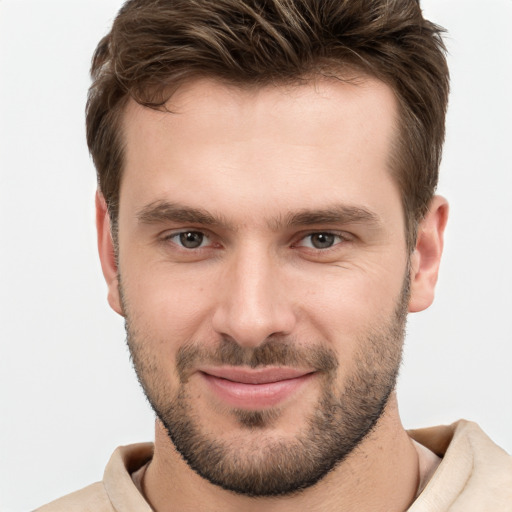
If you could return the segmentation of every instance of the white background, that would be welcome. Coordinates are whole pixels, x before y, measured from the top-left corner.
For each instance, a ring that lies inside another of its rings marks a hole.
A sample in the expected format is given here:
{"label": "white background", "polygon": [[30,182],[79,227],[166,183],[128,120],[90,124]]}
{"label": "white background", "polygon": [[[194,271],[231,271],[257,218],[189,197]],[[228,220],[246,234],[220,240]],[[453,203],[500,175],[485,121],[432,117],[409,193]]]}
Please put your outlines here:
{"label": "white background", "polygon": [[[0,511],[25,511],[101,478],[105,464],[116,445],[152,439],[152,415],[131,372],[121,319],[109,310],[96,252],[93,216],[94,170],[86,149],[83,112],[88,84],[89,61],[96,43],[107,30],[121,2],[112,0],[0,0]],[[451,215],[436,304],[427,312],[412,316],[399,388],[402,415],[406,428],[445,423],[464,417],[478,421],[499,444],[512,452],[512,216],[511,212],[512,192],[512,0],[423,0],[423,7],[428,18],[448,28],[452,87],[447,141],[439,191],[451,200]]]}

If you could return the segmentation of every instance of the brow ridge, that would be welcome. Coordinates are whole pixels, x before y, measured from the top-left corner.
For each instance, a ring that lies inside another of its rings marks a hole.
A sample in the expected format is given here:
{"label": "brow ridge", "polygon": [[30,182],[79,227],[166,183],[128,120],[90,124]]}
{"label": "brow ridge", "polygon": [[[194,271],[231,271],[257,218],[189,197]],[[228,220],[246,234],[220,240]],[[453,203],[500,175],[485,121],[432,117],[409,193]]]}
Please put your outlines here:
{"label": "brow ridge", "polygon": [[[347,224],[362,223],[380,226],[381,221],[378,215],[364,207],[348,205],[335,205],[326,208],[318,209],[304,209],[289,213],[281,218],[266,220],[270,229],[277,231],[278,229],[321,224]],[[164,222],[178,222],[211,226],[218,226],[233,227],[231,223],[221,216],[215,215],[204,209],[185,206],[163,200],[157,200],[143,207],[136,215],[138,222],[144,224],[154,224]]]}
{"label": "brow ridge", "polygon": [[159,200],[148,204],[141,209],[136,215],[138,222],[144,224],[151,224],[168,221],[175,222],[183,222],[211,226],[221,224],[225,224],[222,219],[216,217],[206,210],[199,208],[193,208],[166,201]]}
{"label": "brow ridge", "polygon": [[285,218],[284,224],[289,227],[304,226],[318,224],[349,224],[360,223],[380,225],[381,221],[378,215],[364,207],[348,205],[334,205],[324,209],[314,210],[305,209],[300,211],[288,214]]}

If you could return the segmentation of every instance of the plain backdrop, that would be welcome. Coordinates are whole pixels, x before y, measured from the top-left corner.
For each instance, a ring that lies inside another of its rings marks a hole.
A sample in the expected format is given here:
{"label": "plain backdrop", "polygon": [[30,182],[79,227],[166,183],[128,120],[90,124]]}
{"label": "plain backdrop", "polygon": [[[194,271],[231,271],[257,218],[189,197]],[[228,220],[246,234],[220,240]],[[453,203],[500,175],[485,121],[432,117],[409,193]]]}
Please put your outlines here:
{"label": "plain backdrop", "polygon": [[[88,69],[94,46],[107,31],[121,2],[112,0],[0,0],[0,511],[25,511],[100,479],[107,460],[116,445],[153,439],[153,416],[135,380],[125,346],[123,321],[107,307],[106,291],[96,253],[93,210],[95,174],[85,143],[83,111],[89,82]],[[504,448],[512,452],[512,211],[512,30],[512,0],[422,0],[425,16],[446,27],[452,78],[452,93],[447,124],[448,132],[439,191],[451,201],[451,214],[436,302],[428,311],[410,317],[404,362],[398,389],[404,425],[409,428],[451,422],[461,417],[475,420]]]}

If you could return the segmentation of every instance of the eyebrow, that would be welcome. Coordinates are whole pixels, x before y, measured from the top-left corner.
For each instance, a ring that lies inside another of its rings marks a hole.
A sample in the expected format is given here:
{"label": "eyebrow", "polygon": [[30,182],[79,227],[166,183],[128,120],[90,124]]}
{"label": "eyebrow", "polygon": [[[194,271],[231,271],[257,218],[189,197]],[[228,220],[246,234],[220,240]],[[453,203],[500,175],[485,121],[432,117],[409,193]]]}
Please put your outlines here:
{"label": "eyebrow", "polygon": [[292,214],[286,215],[284,224],[289,227],[304,226],[318,224],[348,224],[361,223],[378,226],[382,224],[380,217],[375,213],[365,208],[356,206],[346,205],[336,205],[325,209],[315,210],[309,210],[305,209]]}
{"label": "eyebrow", "polygon": [[164,222],[182,222],[210,226],[226,224],[223,219],[217,218],[207,211],[203,209],[187,207],[177,204],[165,201],[155,201],[143,207],[136,215],[138,222],[144,224],[154,224]]}
{"label": "eyebrow", "polygon": [[[379,216],[373,212],[363,207],[348,205],[335,205],[324,209],[305,209],[289,213],[282,218],[271,219],[267,222],[270,229],[277,231],[283,228],[306,226],[321,224],[349,224],[362,223],[379,227],[382,223]],[[159,200],[145,206],[135,215],[140,224],[156,224],[166,222],[174,222],[195,224],[207,226],[222,226],[234,229],[232,224],[222,217],[214,215],[206,210],[199,208],[193,208],[163,200]]]}

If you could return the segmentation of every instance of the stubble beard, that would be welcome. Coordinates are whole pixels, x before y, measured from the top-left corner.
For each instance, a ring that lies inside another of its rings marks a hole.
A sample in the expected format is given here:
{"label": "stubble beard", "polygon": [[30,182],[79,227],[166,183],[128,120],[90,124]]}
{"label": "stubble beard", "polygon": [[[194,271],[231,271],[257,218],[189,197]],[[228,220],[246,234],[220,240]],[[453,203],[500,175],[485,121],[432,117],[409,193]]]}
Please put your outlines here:
{"label": "stubble beard", "polygon": [[[149,353],[147,347],[153,346],[134,326],[125,303],[127,341],[137,376],[147,398],[177,451],[191,468],[209,482],[238,494],[254,497],[290,495],[314,485],[344,460],[371,433],[384,411],[390,396],[395,387],[401,361],[410,284],[406,279],[394,312],[385,325],[374,326],[359,343],[352,362],[354,370],[343,379],[342,389],[337,389],[338,362],[335,353],[321,345],[302,346],[288,339],[273,336],[254,349],[242,348],[232,340],[224,339],[214,348],[195,343],[186,344],[178,350],[176,368],[181,381],[177,390],[172,389],[159,370],[158,355]],[[281,413],[279,408],[258,411],[234,410],[229,411],[239,425],[238,436],[232,441],[225,441],[207,430],[194,409],[194,399],[187,387],[189,372],[199,362],[211,364],[246,365],[255,368],[269,365],[313,367],[317,369],[321,391],[317,407],[309,415],[303,429],[292,439],[280,438],[271,432]]]}

